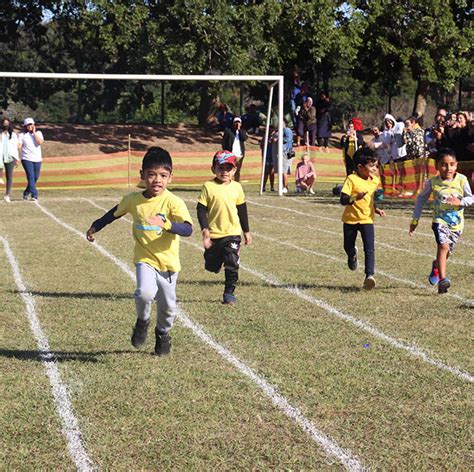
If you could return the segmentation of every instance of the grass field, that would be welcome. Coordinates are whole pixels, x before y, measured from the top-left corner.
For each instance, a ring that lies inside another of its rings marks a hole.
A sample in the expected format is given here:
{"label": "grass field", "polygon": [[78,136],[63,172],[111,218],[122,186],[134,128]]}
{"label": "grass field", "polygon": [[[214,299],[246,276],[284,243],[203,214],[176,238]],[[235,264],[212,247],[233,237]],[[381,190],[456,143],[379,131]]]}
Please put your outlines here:
{"label": "grass field", "polygon": [[[123,218],[99,233],[95,244],[88,243],[83,236],[92,221],[119,201],[123,190],[42,191],[38,204],[16,201],[1,205],[0,240],[2,401],[0,423],[2,434],[0,470],[249,470],[473,470],[472,423],[474,268],[474,212],[467,215],[465,232],[447,269],[453,284],[448,294],[441,296],[426,282],[435,248],[427,212],[413,238],[408,237],[411,206],[386,208],[387,217],[376,222],[376,290],[362,292],[363,271],[350,272],[342,248],[341,208],[329,194],[330,184],[319,187],[315,198],[258,196],[253,186],[246,189],[254,244],[243,248],[237,306],[222,306],[223,276],[204,272],[200,236],[196,218],[194,235],[181,242],[182,271],[178,281],[180,314],[173,331],[173,352],[167,359],[152,356],[153,338],[143,350],[135,351],[128,341],[134,321],[132,242],[129,219]],[[177,190],[194,215],[198,190]]]}

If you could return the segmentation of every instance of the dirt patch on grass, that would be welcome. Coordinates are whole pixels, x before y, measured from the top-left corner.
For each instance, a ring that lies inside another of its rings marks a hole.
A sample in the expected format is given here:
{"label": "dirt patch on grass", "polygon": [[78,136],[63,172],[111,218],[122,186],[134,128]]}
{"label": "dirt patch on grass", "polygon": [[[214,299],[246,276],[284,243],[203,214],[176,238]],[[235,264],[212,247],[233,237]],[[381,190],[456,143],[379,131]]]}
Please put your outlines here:
{"label": "dirt patch on grass", "polygon": [[[37,128],[43,132],[45,139],[43,147],[44,157],[89,155],[115,153],[128,150],[128,142],[130,134],[131,150],[144,153],[149,146],[160,146],[172,152],[207,151],[211,154],[220,149],[222,138],[222,133],[204,130],[194,125],[185,125],[181,124],[171,125],[103,125],[43,124]],[[258,149],[261,136],[250,135],[247,144],[247,149]]]}

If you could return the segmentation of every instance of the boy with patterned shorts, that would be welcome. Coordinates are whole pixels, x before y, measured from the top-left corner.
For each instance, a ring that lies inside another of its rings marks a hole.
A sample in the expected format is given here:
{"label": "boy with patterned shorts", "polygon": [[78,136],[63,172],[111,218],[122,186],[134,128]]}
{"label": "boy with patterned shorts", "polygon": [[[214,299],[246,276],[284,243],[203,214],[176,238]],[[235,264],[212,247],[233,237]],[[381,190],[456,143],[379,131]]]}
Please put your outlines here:
{"label": "boy with patterned shorts", "polygon": [[439,174],[427,181],[423,189],[417,198],[409,232],[411,236],[418,225],[424,205],[432,193],[434,198],[433,207],[433,218],[432,227],[437,245],[437,255],[432,264],[432,269],[428,279],[431,285],[438,285],[438,294],[446,293],[451,285],[451,281],[446,275],[447,260],[454,250],[456,244],[463,231],[464,221],[463,208],[473,204],[474,200],[468,180],[465,176],[457,172],[457,160],[454,150],[447,148],[438,149],[435,157],[436,165]]}
{"label": "boy with patterned shorts", "polygon": [[137,288],[134,294],[137,314],[137,318],[131,339],[132,345],[138,349],[145,343],[151,318],[151,307],[153,300],[157,299],[157,316],[155,354],[160,356],[170,354],[171,338],[169,334],[176,315],[176,283],[180,269],[179,250],[179,236],[190,236],[192,232],[192,220],[184,201],[167,190],[167,186],[172,180],[172,159],[167,151],[158,147],[151,147],[144,156],[140,175],[145,185],[145,191],[132,193],[124,197],[120,203],[99,219],[93,222],[86,235],[89,241],[94,242],[94,234],[107,225],[130,212],[133,220],[132,234],[135,241],[134,256],[137,280]]}
{"label": "boy with patterned shorts", "polygon": [[252,238],[249,229],[247,210],[244,193],[241,184],[232,180],[237,168],[237,158],[231,151],[219,151],[214,156],[211,169],[215,176],[214,179],[205,183],[198,198],[197,213],[202,232],[205,264],[205,269],[211,272],[218,273],[224,265],[225,271],[225,287],[223,297],[223,304],[232,305],[236,303],[236,298],[234,293],[238,279],[238,273],[240,257],[241,234],[243,230],[245,244],[251,244]]}

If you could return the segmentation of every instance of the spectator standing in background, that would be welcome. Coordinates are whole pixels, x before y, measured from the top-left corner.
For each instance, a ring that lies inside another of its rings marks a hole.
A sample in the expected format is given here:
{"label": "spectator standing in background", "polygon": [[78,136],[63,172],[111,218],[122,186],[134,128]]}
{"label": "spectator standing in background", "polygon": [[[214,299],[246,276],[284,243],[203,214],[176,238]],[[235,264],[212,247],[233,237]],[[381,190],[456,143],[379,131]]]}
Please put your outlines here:
{"label": "spectator standing in background", "polygon": [[346,175],[348,176],[352,174],[356,170],[355,166],[353,162],[353,157],[356,151],[364,145],[364,141],[363,137],[361,133],[355,130],[353,123],[349,123],[346,134],[342,136],[340,141],[343,152],[344,161],[346,169]]}
{"label": "spectator standing in background", "polygon": [[37,130],[33,118],[26,118],[23,123],[24,127],[24,131],[19,135],[19,143],[21,151],[20,155],[22,164],[27,177],[28,183],[23,193],[23,199],[27,201],[30,196],[32,201],[36,201],[38,198],[38,192],[36,185],[40,175],[42,159],[41,145],[43,144],[44,140],[42,132]]}
{"label": "spectator standing in background", "polygon": [[[406,144],[406,162],[411,161],[415,172],[415,189],[414,193],[416,196],[420,192],[423,185],[423,173],[425,165],[425,158],[426,156],[424,138],[424,131],[419,125],[416,117],[410,117],[405,122],[405,126],[403,134],[404,143]],[[411,195],[411,192],[406,192],[407,195]]]}
{"label": "spectator standing in background", "polygon": [[314,146],[315,144],[317,129],[316,109],[313,105],[313,101],[311,97],[307,97],[305,101],[302,108],[299,112],[298,119],[298,135],[300,138],[304,138],[306,145]]}
{"label": "spectator standing in background", "polygon": [[240,117],[235,117],[231,128],[227,128],[224,132],[222,144],[222,149],[224,150],[231,151],[237,160],[237,169],[234,176],[234,180],[239,183],[240,179],[240,174],[245,154],[245,142],[247,139],[247,132],[242,129],[242,121]]}
{"label": "spectator standing in background", "polygon": [[317,119],[317,138],[318,146],[323,147],[323,152],[329,152],[329,139],[332,135],[331,131],[332,125],[331,117],[330,113],[331,109],[331,105],[329,97],[325,93],[321,92],[318,99],[315,104],[316,109],[317,113],[316,117]]}
{"label": "spectator standing in background", "polygon": [[6,189],[4,199],[8,204],[11,200],[10,196],[12,185],[14,168],[18,166],[19,160],[19,147],[18,136],[13,130],[11,122],[8,118],[4,118],[2,122],[1,147],[2,151],[2,156],[0,159],[0,165],[3,165],[5,170],[6,184]]}
{"label": "spectator standing in background", "polygon": [[218,129],[219,131],[223,131],[228,128],[232,125],[233,116],[231,112],[229,110],[226,104],[222,103],[220,103],[218,109],[219,110],[217,116],[218,125]]}
{"label": "spectator standing in background", "polygon": [[295,68],[292,73],[290,89],[290,98],[289,102],[290,106],[290,114],[294,130],[297,128],[297,119],[296,106],[297,108],[296,99],[297,95],[301,92],[301,87],[300,74],[299,69]]}

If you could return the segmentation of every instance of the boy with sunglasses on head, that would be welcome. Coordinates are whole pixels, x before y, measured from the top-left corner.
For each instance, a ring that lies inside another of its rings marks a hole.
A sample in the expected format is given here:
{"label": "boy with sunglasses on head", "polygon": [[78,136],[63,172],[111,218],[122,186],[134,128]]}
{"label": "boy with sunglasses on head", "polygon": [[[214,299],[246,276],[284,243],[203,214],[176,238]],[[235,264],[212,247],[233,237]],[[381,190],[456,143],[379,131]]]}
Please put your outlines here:
{"label": "boy with sunglasses on head", "polygon": [[380,182],[378,175],[378,160],[373,150],[364,147],[356,151],[353,157],[355,172],[347,177],[341,190],[340,203],[345,206],[342,218],[344,239],[344,249],[348,257],[348,267],[352,270],[356,270],[358,263],[358,250],[355,244],[358,231],[362,237],[365,256],[365,279],[363,285],[364,290],[371,290],[377,285],[374,277],[375,269],[375,246],[374,215],[385,216],[385,211],[376,208],[374,196]]}
{"label": "boy with sunglasses on head", "polygon": [[451,285],[451,281],[446,275],[447,260],[454,250],[456,244],[463,231],[464,221],[463,208],[474,204],[474,198],[471,191],[468,179],[463,175],[457,172],[457,160],[454,150],[447,148],[441,148],[435,155],[436,167],[440,174],[427,181],[423,189],[417,198],[413,214],[413,219],[410,225],[409,234],[412,236],[417,227],[424,206],[432,193],[434,198],[432,227],[437,245],[437,255],[432,264],[432,270],[428,278],[430,285],[438,285],[438,294],[446,293]]}
{"label": "boy with sunglasses on head", "polygon": [[211,272],[218,273],[224,265],[225,271],[225,288],[223,296],[223,304],[234,305],[237,301],[234,293],[238,279],[238,273],[240,257],[241,234],[243,230],[245,245],[251,244],[252,238],[249,229],[247,210],[244,193],[240,183],[232,181],[237,169],[237,158],[232,152],[224,150],[216,153],[213,158],[211,170],[216,177],[204,184],[198,199],[197,210],[198,219],[202,230],[203,243],[204,249],[205,269]]}
{"label": "boy with sunglasses on head", "polygon": [[155,330],[155,354],[161,356],[169,354],[171,347],[171,338],[169,333],[173,325],[176,314],[176,285],[179,272],[181,268],[179,256],[179,236],[189,237],[192,232],[192,220],[184,201],[167,190],[167,185],[172,181],[172,159],[167,151],[159,147],[150,147],[144,156],[140,175],[145,187],[144,191],[132,193],[124,197],[121,202],[99,219],[93,222],[86,235],[90,242],[94,242],[94,234],[112,222],[128,213],[133,217],[132,235],[135,241],[134,260],[136,268],[137,288],[134,294],[137,314],[137,318],[131,339],[132,346],[138,348],[145,344],[148,329],[151,319],[151,308],[153,300],[157,300],[157,324]]}

